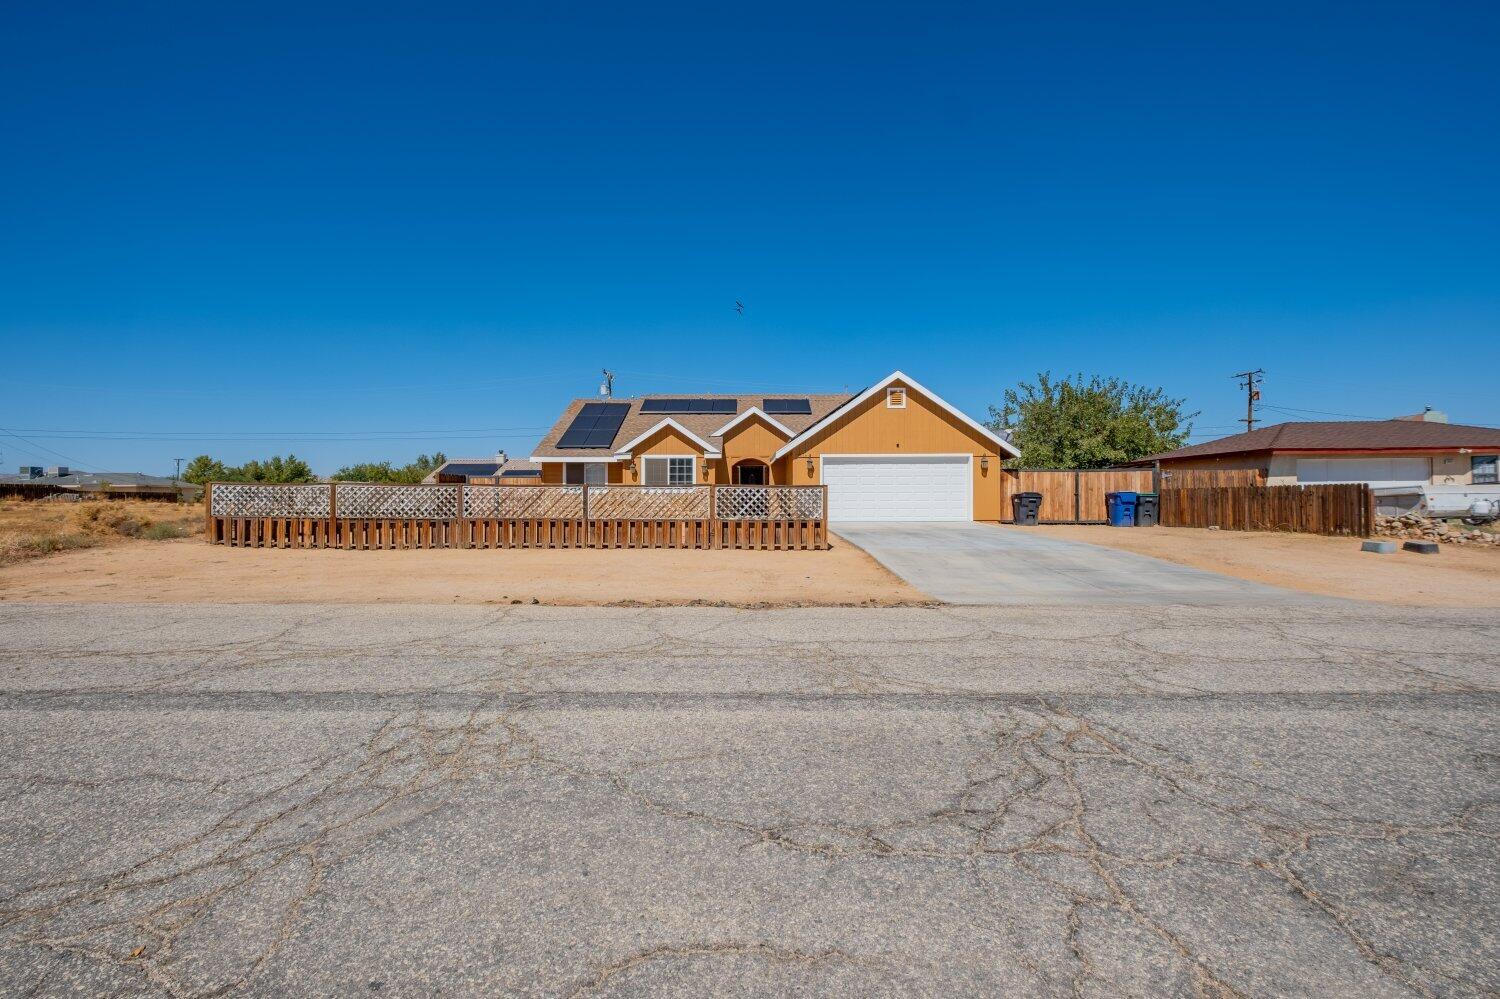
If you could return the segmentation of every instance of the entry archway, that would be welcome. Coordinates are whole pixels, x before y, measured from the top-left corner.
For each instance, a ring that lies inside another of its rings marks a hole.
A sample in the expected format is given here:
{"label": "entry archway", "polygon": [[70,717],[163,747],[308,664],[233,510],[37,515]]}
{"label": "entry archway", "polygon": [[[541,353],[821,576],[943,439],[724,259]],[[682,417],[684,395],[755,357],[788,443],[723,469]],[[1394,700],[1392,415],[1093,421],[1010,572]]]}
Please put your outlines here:
{"label": "entry archway", "polygon": [[770,483],[770,471],[767,463],[758,459],[742,459],[734,464],[731,471],[731,480],[734,485],[766,485]]}

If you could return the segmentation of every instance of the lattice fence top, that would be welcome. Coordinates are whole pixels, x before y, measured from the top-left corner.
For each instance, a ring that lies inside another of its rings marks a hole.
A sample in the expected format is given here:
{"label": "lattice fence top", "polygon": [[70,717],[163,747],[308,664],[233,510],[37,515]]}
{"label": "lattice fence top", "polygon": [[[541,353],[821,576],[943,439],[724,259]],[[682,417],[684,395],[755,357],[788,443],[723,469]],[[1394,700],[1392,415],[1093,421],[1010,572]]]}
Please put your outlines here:
{"label": "lattice fence top", "polygon": [[[427,520],[486,519],[585,519],[585,487],[551,485],[506,486],[437,484],[414,486],[360,483],[337,484],[337,517],[353,519]],[[714,516],[724,520],[803,521],[825,518],[822,487],[766,486],[694,486],[592,486],[587,489],[587,518],[594,520],[699,520]],[[325,518],[331,515],[332,488],[327,484],[274,485],[255,483],[214,483],[211,496],[211,516],[231,518]],[[711,511],[711,496],[718,509]]]}
{"label": "lattice fence top", "polygon": [[824,493],[822,487],[792,486],[719,486],[716,491],[716,517],[725,520],[773,520],[786,521],[819,520],[824,518],[823,499]]}
{"label": "lattice fence top", "polygon": [[398,485],[362,483],[340,483],[337,487],[337,515],[342,518],[451,520],[459,517],[459,486],[452,484]]}
{"label": "lattice fence top", "polygon": [[821,486],[719,486],[716,494],[718,507],[717,514],[719,520],[820,520],[823,516],[823,491]]}
{"label": "lattice fence top", "polygon": [[212,486],[211,499],[211,512],[213,516],[235,518],[291,517],[322,518],[330,515],[330,487],[325,484],[274,485],[258,483],[217,483]]}
{"label": "lattice fence top", "polygon": [[690,520],[705,519],[710,516],[710,488],[706,486],[599,486],[588,489],[588,512],[591,520]]}
{"label": "lattice fence top", "polygon": [[488,486],[472,484],[465,486],[464,495],[465,506],[464,517],[472,519],[584,519],[583,486],[530,485],[526,486]]}

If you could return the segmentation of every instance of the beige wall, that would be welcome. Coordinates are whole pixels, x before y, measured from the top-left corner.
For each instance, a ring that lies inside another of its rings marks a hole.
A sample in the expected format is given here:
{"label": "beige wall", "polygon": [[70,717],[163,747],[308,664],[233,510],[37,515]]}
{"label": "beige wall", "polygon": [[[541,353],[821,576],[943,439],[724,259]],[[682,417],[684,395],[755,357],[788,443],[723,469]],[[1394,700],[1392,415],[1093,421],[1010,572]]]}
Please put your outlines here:
{"label": "beige wall", "polygon": [[727,484],[733,482],[732,468],[735,463],[747,459],[758,459],[770,465],[770,484],[780,484],[784,481],[778,471],[779,465],[772,465],[771,460],[776,451],[786,443],[787,437],[756,415],[741,423],[730,431],[722,440],[723,458],[712,461],[714,482]]}
{"label": "beige wall", "polygon": [[[1344,452],[1283,452],[1257,456],[1229,456],[1222,458],[1195,458],[1162,463],[1164,469],[1230,469],[1259,468],[1266,472],[1268,485],[1297,484],[1297,460],[1303,458],[1380,457],[1378,451],[1359,454]],[[1470,461],[1471,455],[1433,452],[1400,452],[1401,457],[1427,458],[1431,460],[1431,475],[1429,481],[1433,484],[1468,485],[1472,480]]]}

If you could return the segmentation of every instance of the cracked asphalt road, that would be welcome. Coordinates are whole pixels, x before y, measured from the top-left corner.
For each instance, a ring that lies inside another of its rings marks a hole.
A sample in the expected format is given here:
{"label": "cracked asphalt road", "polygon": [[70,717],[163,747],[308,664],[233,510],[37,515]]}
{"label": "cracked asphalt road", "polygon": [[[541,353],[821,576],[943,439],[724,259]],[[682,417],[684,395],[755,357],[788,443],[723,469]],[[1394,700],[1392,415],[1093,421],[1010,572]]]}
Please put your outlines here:
{"label": "cracked asphalt road", "polygon": [[799,610],[237,606],[0,606],[0,993],[50,995],[333,994],[583,996],[670,995],[1493,995],[1500,986],[1496,687],[1500,620],[1445,612],[1312,604],[1269,607],[803,609]]}

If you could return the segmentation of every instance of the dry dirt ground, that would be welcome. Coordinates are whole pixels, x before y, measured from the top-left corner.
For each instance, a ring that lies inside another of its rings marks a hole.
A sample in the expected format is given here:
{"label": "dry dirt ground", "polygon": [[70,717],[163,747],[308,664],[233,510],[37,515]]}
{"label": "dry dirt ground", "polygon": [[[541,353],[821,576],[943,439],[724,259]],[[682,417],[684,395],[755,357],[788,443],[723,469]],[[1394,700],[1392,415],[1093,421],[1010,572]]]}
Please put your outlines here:
{"label": "dry dirt ground", "polygon": [[200,540],[164,542],[128,541],[105,547],[60,553],[0,569],[0,601],[32,602],[444,604],[649,605],[721,604],[752,607],[922,604],[929,598],[883,568],[860,549],[837,538],[832,550],[817,552],[626,550],[420,550],[398,551],[277,550],[212,547]]}
{"label": "dry dirt ground", "polygon": [[1122,529],[1101,526],[1048,525],[1025,529],[1049,536],[1128,551],[1258,582],[1322,595],[1411,606],[1500,607],[1500,550],[1444,546],[1436,557],[1400,551],[1385,556],[1360,551],[1360,539],[1268,532],[1238,532],[1188,528]]}
{"label": "dry dirt ground", "polygon": [[159,541],[189,536],[203,531],[201,506],[129,499],[79,501],[0,499],[0,565],[67,551],[100,546],[134,538]]}

